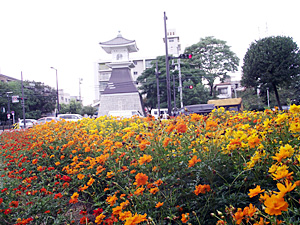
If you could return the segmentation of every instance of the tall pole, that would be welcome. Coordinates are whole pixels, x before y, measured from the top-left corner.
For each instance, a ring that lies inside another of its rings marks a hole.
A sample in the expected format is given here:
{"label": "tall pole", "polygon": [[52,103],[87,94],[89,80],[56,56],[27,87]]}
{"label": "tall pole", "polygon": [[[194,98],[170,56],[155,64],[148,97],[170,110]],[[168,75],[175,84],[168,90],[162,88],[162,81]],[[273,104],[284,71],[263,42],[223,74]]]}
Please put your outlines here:
{"label": "tall pole", "polygon": [[174,74],[172,75],[173,81],[173,97],[174,101],[173,99],[174,103],[174,110],[176,110],[176,98],[175,83],[175,75]]}
{"label": "tall pole", "polygon": [[159,76],[158,67],[158,63],[156,60],[156,68],[155,72],[156,76],[157,90],[157,97],[158,107],[157,105],[158,109],[158,118],[160,118],[160,100],[159,85]]}
{"label": "tall pole", "polygon": [[167,92],[167,100],[168,110],[168,114],[171,115],[171,92],[170,81],[169,64],[168,47],[167,32],[166,21],[167,19],[165,11],[164,14],[164,20],[165,36],[165,42],[166,58],[165,57],[166,65],[166,76]]}
{"label": "tall pole", "polygon": [[177,60],[178,66],[179,80],[179,84],[180,100],[180,107],[183,108],[183,99],[182,84],[182,80],[181,71],[180,62],[180,58],[178,58]]}
{"label": "tall pole", "polygon": [[267,96],[268,108],[270,107],[269,94],[269,88],[267,86]]}
{"label": "tall pole", "polygon": [[53,67],[50,67],[50,68],[55,70],[56,72],[56,80],[57,94],[57,105],[56,118],[58,116],[59,112],[59,95],[58,86],[58,82],[57,69]]}
{"label": "tall pole", "polygon": [[80,78],[79,78],[79,100],[81,103],[81,81],[84,79]]}
{"label": "tall pole", "polygon": [[22,90],[22,98],[21,102],[23,114],[23,120],[24,128],[26,128],[26,124],[25,113],[25,105],[24,92],[23,79],[23,75],[21,70],[21,84],[22,88],[21,86]]}

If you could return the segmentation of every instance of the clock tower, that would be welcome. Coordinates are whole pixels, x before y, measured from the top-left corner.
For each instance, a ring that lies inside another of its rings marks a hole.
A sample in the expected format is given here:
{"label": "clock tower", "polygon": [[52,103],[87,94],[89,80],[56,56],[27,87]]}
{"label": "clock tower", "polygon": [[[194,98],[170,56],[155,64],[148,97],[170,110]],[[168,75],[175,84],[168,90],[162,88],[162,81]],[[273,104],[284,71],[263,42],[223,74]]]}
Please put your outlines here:
{"label": "clock tower", "polygon": [[116,38],[109,41],[99,43],[105,52],[112,55],[112,62],[105,64],[112,69],[111,75],[107,85],[100,97],[100,105],[98,111],[98,116],[102,116],[107,115],[109,111],[133,110],[137,110],[143,114],[144,114],[141,97],[137,89],[136,85],[133,81],[131,74],[131,70],[134,66],[133,62],[129,60],[129,53],[135,52],[139,51],[134,40],[130,40],[123,38],[121,34],[119,33]]}

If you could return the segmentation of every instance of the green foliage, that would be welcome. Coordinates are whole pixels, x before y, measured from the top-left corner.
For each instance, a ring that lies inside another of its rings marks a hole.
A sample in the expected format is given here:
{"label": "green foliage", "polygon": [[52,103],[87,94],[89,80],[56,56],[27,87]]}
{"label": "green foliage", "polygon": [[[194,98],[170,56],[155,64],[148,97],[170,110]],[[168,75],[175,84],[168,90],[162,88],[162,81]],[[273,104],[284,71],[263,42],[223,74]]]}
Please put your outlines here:
{"label": "green foliage", "polygon": [[227,45],[225,41],[217,39],[213,37],[206,37],[201,39],[198,43],[186,48],[185,53],[192,54],[193,56],[191,60],[190,59],[190,64],[194,66],[194,68],[198,70],[199,75],[207,81],[210,88],[210,96],[213,96],[213,88],[215,80],[218,78],[223,81],[229,76],[227,72],[233,72],[238,70],[239,60],[235,53],[230,50],[230,46]]}
{"label": "green foliage", "polygon": [[[208,99],[209,92],[204,86],[199,75],[199,71],[195,69],[190,65],[188,60],[181,60],[181,71],[183,91],[183,99],[184,105],[206,103]],[[141,90],[141,94],[145,96],[144,102],[146,107],[151,108],[157,108],[157,85],[155,71],[156,66],[156,62],[154,61],[151,68],[146,69],[140,77],[136,78],[140,85],[139,90]],[[159,80],[160,104],[160,108],[167,108],[167,94],[166,77],[166,73],[165,56],[160,56],[155,60],[158,62]],[[175,88],[176,107],[179,108],[180,106],[180,98],[178,90],[179,85],[178,74],[177,70],[173,71],[170,65],[171,93],[171,98],[173,102],[174,96],[174,88]],[[195,87],[192,89],[184,88],[192,84]],[[174,75],[175,86],[173,86],[173,77]]]}
{"label": "green foliage", "polygon": [[[56,102],[56,91],[52,88],[40,82],[30,81],[24,81],[23,84],[24,88],[25,108],[25,113],[26,118],[30,118],[37,119],[44,115],[51,113],[54,110]],[[20,81],[15,81],[11,82],[5,83],[0,83],[0,95],[1,93],[0,101],[1,109],[3,106],[6,110],[4,114],[1,110],[0,116],[0,120],[6,120],[7,109],[8,105],[8,100],[10,101],[10,111],[15,111],[15,118],[23,118],[23,114],[21,100],[20,98],[19,103],[12,103],[11,97],[9,99],[6,96],[6,92],[14,92],[8,95],[10,96],[17,96],[22,97],[22,89]]]}
{"label": "green foliage", "polygon": [[68,104],[63,104],[65,103],[60,104],[60,114],[68,114],[66,113],[75,114],[85,115],[93,116],[97,110],[97,108],[90,106],[83,106],[81,102],[74,99],[71,99],[70,103]]}
{"label": "green foliage", "polygon": [[74,99],[71,99],[69,104],[60,104],[60,114],[64,114],[68,113],[73,114],[81,114],[82,108],[82,103]]}
{"label": "green foliage", "polygon": [[278,105],[281,109],[281,104],[278,92],[286,87],[292,87],[291,96],[294,89],[298,96],[292,99],[295,102],[299,101],[299,84],[300,62],[300,53],[297,44],[290,37],[278,36],[273,36],[271,37],[263,38],[251,44],[244,58],[244,63],[242,67],[243,71],[242,84],[247,87],[259,88],[264,96],[268,87],[270,92],[274,92]]}

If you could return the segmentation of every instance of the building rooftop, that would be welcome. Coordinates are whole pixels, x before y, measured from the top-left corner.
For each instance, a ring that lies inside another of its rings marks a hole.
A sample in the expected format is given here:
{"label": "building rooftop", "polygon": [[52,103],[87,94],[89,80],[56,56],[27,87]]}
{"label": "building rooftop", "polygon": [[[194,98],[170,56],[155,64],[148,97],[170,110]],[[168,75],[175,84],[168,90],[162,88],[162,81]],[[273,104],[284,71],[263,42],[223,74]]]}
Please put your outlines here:
{"label": "building rooftop", "polygon": [[119,33],[116,38],[113,39],[105,42],[101,42],[99,43],[104,50],[108,53],[111,53],[112,48],[121,47],[127,47],[129,52],[137,52],[138,50],[137,46],[136,45],[135,40],[130,40],[123,38],[121,34]]}

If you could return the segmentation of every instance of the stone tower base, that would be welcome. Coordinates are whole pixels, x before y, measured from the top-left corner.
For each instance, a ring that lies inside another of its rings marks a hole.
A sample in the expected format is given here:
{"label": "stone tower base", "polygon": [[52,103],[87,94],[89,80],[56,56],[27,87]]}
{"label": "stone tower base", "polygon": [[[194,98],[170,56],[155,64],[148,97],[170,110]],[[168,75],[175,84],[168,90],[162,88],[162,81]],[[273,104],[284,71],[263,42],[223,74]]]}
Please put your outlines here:
{"label": "stone tower base", "polygon": [[112,94],[105,94],[101,95],[100,100],[100,105],[98,111],[98,116],[103,116],[107,115],[109,111],[130,110],[135,110],[139,111],[142,115],[144,115],[144,111],[142,105],[141,98],[138,92],[134,92],[136,93],[132,93]]}

